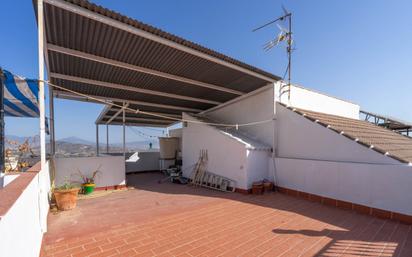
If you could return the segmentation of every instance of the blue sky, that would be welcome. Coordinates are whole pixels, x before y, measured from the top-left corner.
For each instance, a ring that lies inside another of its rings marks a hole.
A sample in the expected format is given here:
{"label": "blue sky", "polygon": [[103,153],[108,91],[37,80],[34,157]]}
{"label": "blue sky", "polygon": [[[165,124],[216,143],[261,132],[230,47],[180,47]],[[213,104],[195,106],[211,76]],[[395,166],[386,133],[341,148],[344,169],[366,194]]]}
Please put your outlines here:
{"label": "blue sky", "polygon": [[[293,19],[296,47],[293,57],[293,81],[303,86],[360,104],[363,109],[412,121],[411,97],[412,93],[412,34],[411,1],[350,0],[340,1],[285,1],[213,0],[205,1],[175,0],[127,1],[98,0],[94,2],[167,31],[198,43],[278,75],[283,75],[286,65],[286,56],[283,47],[266,52],[262,50],[262,45],[277,34],[277,27],[271,27],[256,33],[250,32],[254,27],[262,24],[281,14],[281,3],[293,12]],[[37,34],[32,1],[3,1],[1,9],[6,10],[0,17],[2,28],[2,39],[0,43],[0,66],[13,72],[31,78],[37,78]],[[103,106],[62,100],[56,100],[56,138],[75,136],[94,141],[95,133],[94,122]],[[38,119],[8,119],[6,121],[6,134],[31,135],[38,133]],[[112,141],[120,142],[121,138],[121,128],[113,128],[111,135]],[[129,129],[128,140],[141,140],[145,139],[132,134]],[[152,130],[140,129],[150,134],[160,134]]]}

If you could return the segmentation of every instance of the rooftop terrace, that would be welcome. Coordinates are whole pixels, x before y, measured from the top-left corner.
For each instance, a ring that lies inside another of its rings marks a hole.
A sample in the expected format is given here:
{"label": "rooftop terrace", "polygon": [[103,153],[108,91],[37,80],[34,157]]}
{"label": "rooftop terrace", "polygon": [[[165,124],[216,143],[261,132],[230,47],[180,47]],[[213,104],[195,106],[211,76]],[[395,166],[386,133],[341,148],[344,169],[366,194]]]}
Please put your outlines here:
{"label": "rooftop terrace", "polygon": [[205,189],[167,183],[157,184],[162,175],[155,173],[128,175],[128,185],[134,185],[135,189],[113,193],[106,196],[79,201],[77,208],[72,211],[49,215],[49,230],[44,237],[42,256],[49,256],[343,256],[412,256],[412,227],[395,221],[381,219],[331,207],[278,193],[271,193],[260,196],[218,192]]}

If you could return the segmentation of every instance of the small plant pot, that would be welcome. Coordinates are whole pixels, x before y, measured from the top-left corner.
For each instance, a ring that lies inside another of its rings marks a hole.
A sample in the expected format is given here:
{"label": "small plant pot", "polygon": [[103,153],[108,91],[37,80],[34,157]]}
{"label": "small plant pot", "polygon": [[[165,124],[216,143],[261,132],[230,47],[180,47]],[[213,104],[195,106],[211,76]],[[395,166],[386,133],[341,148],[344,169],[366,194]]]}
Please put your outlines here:
{"label": "small plant pot", "polygon": [[63,211],[70,210],[75,208],[77,203],[77,198],[79,190],[79,188],[75,188],[71,189],[57,190],[54,191],[54,195],[58,209]]}
{"label": "small plant pot", "polygon": [[264,191],[267,192],[272,192],[273,190],[273,183],[271,182],[265,182],[263,183],[264,189]]}
{"label": "small plant pot", "polygon": [[263,183],[259,182],[255,182],[254,184],[253,182],[252,189],[252,194],[256,195],[260,195],[263,194],[263,190],[264,188]]}
{"label": "small plant pot", "polygon": [[86,183],[88,184],[84,184],[82,185],[83,191],[83,193],[86,195],[93,193],[96,186],[96,184],[92,183]]}

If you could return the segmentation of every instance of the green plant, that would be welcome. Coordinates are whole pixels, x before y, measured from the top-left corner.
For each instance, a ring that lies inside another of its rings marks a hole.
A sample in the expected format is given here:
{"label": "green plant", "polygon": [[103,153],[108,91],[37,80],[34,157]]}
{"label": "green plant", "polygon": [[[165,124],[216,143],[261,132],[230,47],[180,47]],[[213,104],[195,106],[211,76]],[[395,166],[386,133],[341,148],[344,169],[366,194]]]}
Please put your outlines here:
{"label": "green plant", "polygon": [[71,189],[78,188],[77,184],[73,183],[69,181],[68,177],[65,177],[64,183],[61,185],[55,188],[55,190],[67,190]]}
{"label": "green plant", "polygon": [[34,143],[35,139],[34,137],[32,138],[28,138],[22,143],[14,140],[10,140],[6,139],[6,144],[9,146],[5,150],[5,172],[17,172],[24,171],[28,168],[29,164],[27,160],[24,160],[29,156],[33,156],[34,154],[31,145]]}
{"label": "green plant", "polygon": [[81,179],[83,184],[94,184],[96,179],[97,175],[101,173],[100,169],[101,165],[99,165],[99,167],[93,171],[91,176],[84,175],[78,168],[78,172],[77,172]]}

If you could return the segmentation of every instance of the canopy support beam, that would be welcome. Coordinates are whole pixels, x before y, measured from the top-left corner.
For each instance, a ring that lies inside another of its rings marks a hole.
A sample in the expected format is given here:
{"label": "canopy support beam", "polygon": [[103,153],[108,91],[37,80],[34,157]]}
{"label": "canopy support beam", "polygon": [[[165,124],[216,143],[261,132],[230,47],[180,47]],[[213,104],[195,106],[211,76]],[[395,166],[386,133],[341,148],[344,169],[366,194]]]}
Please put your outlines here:
{"label": "canopy support beam", "polygon": [[86,53],[80,51],[62,47],[52,44],[48,44],[48,50],[85,59],[126,69],[138,72],[156,76],[176,81],[181,82],[195,86],[202,87],[219,91],[227,93],[234,94],[240,96],[246,93],[240,91],[208,83],[196,80],[175,75],[151,69],[118,61],[111,59]]}
{"label": "canopy support beam", "polygon": [[[169,124],[175,122],[176,120],[157,119],[147,118],[129,117],[128,117],[127,120],[130,121],[136,121],[149,122],[164,123]],[[116,122],[122,122],[118,120],[114,120],[109,124],[112,124]],[[106,118],[109,118],[111,116],[106,116]]]}
{"label": "canopy support beam", "polygon": [[[156,115],[160,115],[167,116],[172,118],[181,119],[181,115],[175,114],[164,113],[158,112],[149,112],[152,114]],[[127,113],[136,114],[136,111],[133,111],[129,109],[126,109],[125,112]],[[118,110],[120,109],[111,109],[113,111]],[[107,118],[107,115],[103,115],[106,116]]]}
{"label": "canopy support beam", "polygon": [[67,80],[79,83],[88,84],[97,86],[102,87],[119,89],[139,93],[153,95],[171,98],[182,100],[197,102],[205,103],[215,105],[221,104],[221,102],[204,99],[193,97],[175,94],[162,92],[158,91],[139,88],[137,87],[118,84],[103,81],[84,78],[56,73],[50,73],[50,77],[60,79]]}
{"label": "canopy support beam", "polygon": [[[198,109],[180,106],[161,104],[149,102],[142,101],[138,101],[126,99],[117,98],[100,96],[88,94],[88,96],[101,100],[106,102],[106,104],[111,105],[110,101],[119,102],[126,101],[132,104],[144,106],[157,107],[167,109],[183,111],[190,112],[200,112],[203,110]],[[92,102],[101,103],[101,102],[91,99],[89,101],[88,98],[76,95],[72,93],[60,91],[55,91],[56,97],[64,99],[80,101]]]}
{"label": "canopy support beam", "polygon": [[44,19],[43,0],[37,0],[37,9],[38,41],[38,66],[39,90],[38,94],[39,102],[39,106],[40,120],[39,118],[40,126],[40,152],[41,170],[45,169],[46,161],[46,153],[45,130],[45,101],[44,96],[45,98],[44,87]]}
{"label": "canopy support beam", "polygon": [[116,117],[120,115],[120,113],[124,112],[125,108],[127,108],[129,105],[129,103],[124,104],[126,103],[124,103],[122,108],[119,109],[106,123],[106,124],[110,124],[110,122],[114,120]]}
{"label": "canopy support beam", "polygon": [[110,125],[106,124],[106,153],[109,154],[109,126]]}
{"label": "canopy support beam", "polygon": [[54,157],[56,152],[55,135],[55,126],[54,107],[54,98],[53,89],[50,85],[48,88],[49,90],[49,117],[50,137],[50,154],[53,158]]}
{"label": "canopy support beam", "polygon": [[123,106],[122,110],[121,108],[122,112],[122,116],[123,130],[123,156],[126,157],[126,140],[125,119],[126,118],[125,113],[125,108],[127,108],[128,104],[127,102],[127,105],[124,101]]}
{"label": "canopy support beam", "polygon": [[[135,122],[128,122],[126,121],[125,125],[131,127],[135,126],[144,127],[150,127],[165,128],[171,125],[170,123],[166,124],[159,124],[139,122],[133,123]],[[124,124],[121,121],[111,122],[110,126],[121,126]]]}
{"label": "canopy support beam", "polygon": [[99,156],[99,124],[96,124],[96,156]]}

